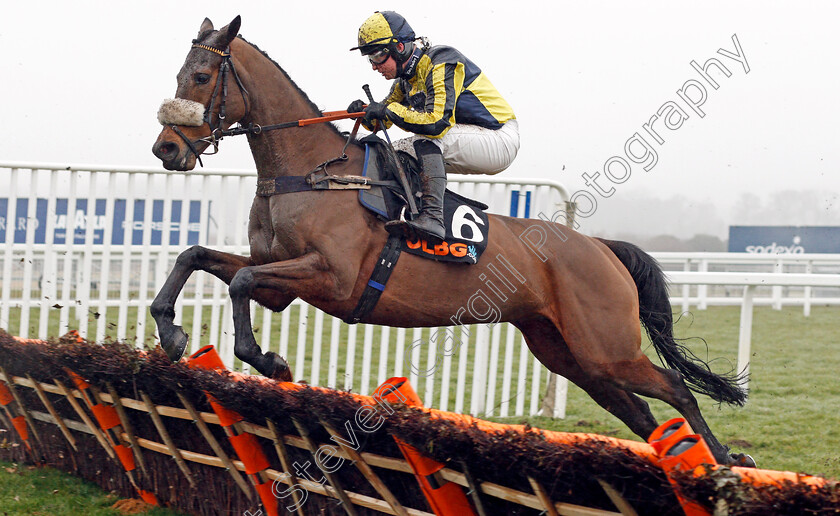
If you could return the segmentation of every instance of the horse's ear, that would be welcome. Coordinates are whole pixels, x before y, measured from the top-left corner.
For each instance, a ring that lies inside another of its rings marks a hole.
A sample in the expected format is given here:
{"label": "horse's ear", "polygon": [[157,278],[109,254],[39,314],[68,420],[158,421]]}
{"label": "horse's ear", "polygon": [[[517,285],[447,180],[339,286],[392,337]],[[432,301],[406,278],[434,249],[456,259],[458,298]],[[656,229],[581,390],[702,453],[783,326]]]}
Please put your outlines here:
{"label": "horse's ear", "polygon": [[220,46],[225,46],[229,45],[231,41],[235,39],[239,32],[239,29],[241,25],[241,18],[238,14],[227,26],[220,29],[220,33],[225,34],[225,38],[224,42]]}
{"label": "horse's ear", "polygon": [[209,18],[205,18],[201,25],[198,33],[198,37],[199,37],[204,33],[208,31],[212,31],[214,28],[213,24]]}

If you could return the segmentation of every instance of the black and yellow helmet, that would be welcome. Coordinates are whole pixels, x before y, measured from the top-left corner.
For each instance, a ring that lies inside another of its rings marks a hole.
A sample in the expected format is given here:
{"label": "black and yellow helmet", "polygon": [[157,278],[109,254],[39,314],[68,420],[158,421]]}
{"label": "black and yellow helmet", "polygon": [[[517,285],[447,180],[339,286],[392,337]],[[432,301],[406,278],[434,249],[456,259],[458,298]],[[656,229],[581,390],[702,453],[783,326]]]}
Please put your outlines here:
{"label": "black and yellow helmet", "polygon": [[[416,38],[415,33],[404,17],[394,11],[377,11],[362,24],[358,31],[358,45],[349,50],[360,50],[363,55],[368,55],[384,48],[388,48],[398,63],[402,64],[412,53],[412,43]],[[406,46],[402,52],[397,51],[397,43],[402,43]]]}

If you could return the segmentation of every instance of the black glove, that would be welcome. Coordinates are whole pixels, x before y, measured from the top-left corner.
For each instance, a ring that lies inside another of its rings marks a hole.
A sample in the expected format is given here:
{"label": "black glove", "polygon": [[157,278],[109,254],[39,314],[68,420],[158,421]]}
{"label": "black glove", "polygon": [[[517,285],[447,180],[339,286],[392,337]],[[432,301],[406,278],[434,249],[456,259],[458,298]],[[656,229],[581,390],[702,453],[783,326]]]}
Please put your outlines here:
{"label": "black glove", "polygon": [[373,102],[364,109],[365,114],[364,121],[368,124],[372,125],[376,120],[388,120],[387,109],[384,103],[377,102]]}
{"label": "black glove", "polygon": [[347,113],[355,113],[364,111],[365,107],[365,103],[361,100],[357,99],[350,103],[347,109]]}

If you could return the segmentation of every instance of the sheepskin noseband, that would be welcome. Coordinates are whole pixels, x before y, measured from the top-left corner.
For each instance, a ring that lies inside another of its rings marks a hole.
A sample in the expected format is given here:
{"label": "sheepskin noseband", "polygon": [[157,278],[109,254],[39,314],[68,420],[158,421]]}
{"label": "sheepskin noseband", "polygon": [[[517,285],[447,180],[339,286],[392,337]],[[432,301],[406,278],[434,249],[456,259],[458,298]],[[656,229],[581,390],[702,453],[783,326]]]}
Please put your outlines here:
{"label": "sheepskin noseband", "polygon": [[198,127],[204,124],[203,116],[206,108],[203,104],[190,100],[179,98],[174,99],[166,99],[162,102],[157,115],[159,122],[163,125],[174,125]]}

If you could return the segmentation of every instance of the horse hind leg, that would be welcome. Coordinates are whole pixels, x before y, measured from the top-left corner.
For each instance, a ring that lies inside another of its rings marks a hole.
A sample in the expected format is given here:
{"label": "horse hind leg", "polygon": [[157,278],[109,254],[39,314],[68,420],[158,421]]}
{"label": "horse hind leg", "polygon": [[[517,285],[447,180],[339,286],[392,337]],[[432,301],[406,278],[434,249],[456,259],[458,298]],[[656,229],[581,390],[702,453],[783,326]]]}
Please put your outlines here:
{"label": "horse hind leg", "polygon": [[724,464],[730,464],[742,461],[743,457],[730,455],[728,448],[720,443],[711,430],[701,413],[696,399],[688,388],[679,372],[673,369],[667,369],[654,365],[645,355],[632,363],[626,364],[614,364],[606,374],[620,387],[641,395],[658,399],[672,406],[684,417],[695,433],[702,436],[712,452],[717,462]]}
{"label": "horse hind leg", "polygon": [[586,373],[574,358],[561,334],[551,322],[545,319],[515,324],[522,332],[529,347],[534,355],[553,372],[562,375],[585,391],[596,403],[619,419],[636,434],[645,439],[655,430],[658,424],[647,403],[639,397],[608,382],[603,381]]}
{"label": "horse hind leg", "polygon": [[250,302],[253,289],[253,274],[246,268],[242,268],[234,277],[230,284],[230,293],[233,314],[235,338],[234,353],[237,358],[255,367],[261,375],[281,381],[292,381],[292,372],[285,359],[273,351],[263,353],[254,336],[250,314]]}
{"label": "horse hind leg", "polygon": [[603,408],[619,419],[632,431],[641,438],[646,440],[659,425],[646,402],[634,393],[621,389],[608,382],[595,381],[588,378],[584,380],[576,381],[577,385],[587,392],[590,397]]}
{"label": "horse hind leg", "polygon": [[234,353],[237,358],[254,366],[261,374],[277,380],[292,381],[292,374],[288,364],[283,358],[271,351],[264,353],[256,343],[250,318],[250,301],[256,293],[274,292],[276,297],[290,301],[296,297],[298,293],[304,294],[310,292],[329,293],[331,277],[321,257],[313,252],[290,260],[246,267],[239,270],[230,282],[229,291],[232,303],[235,337]]}

